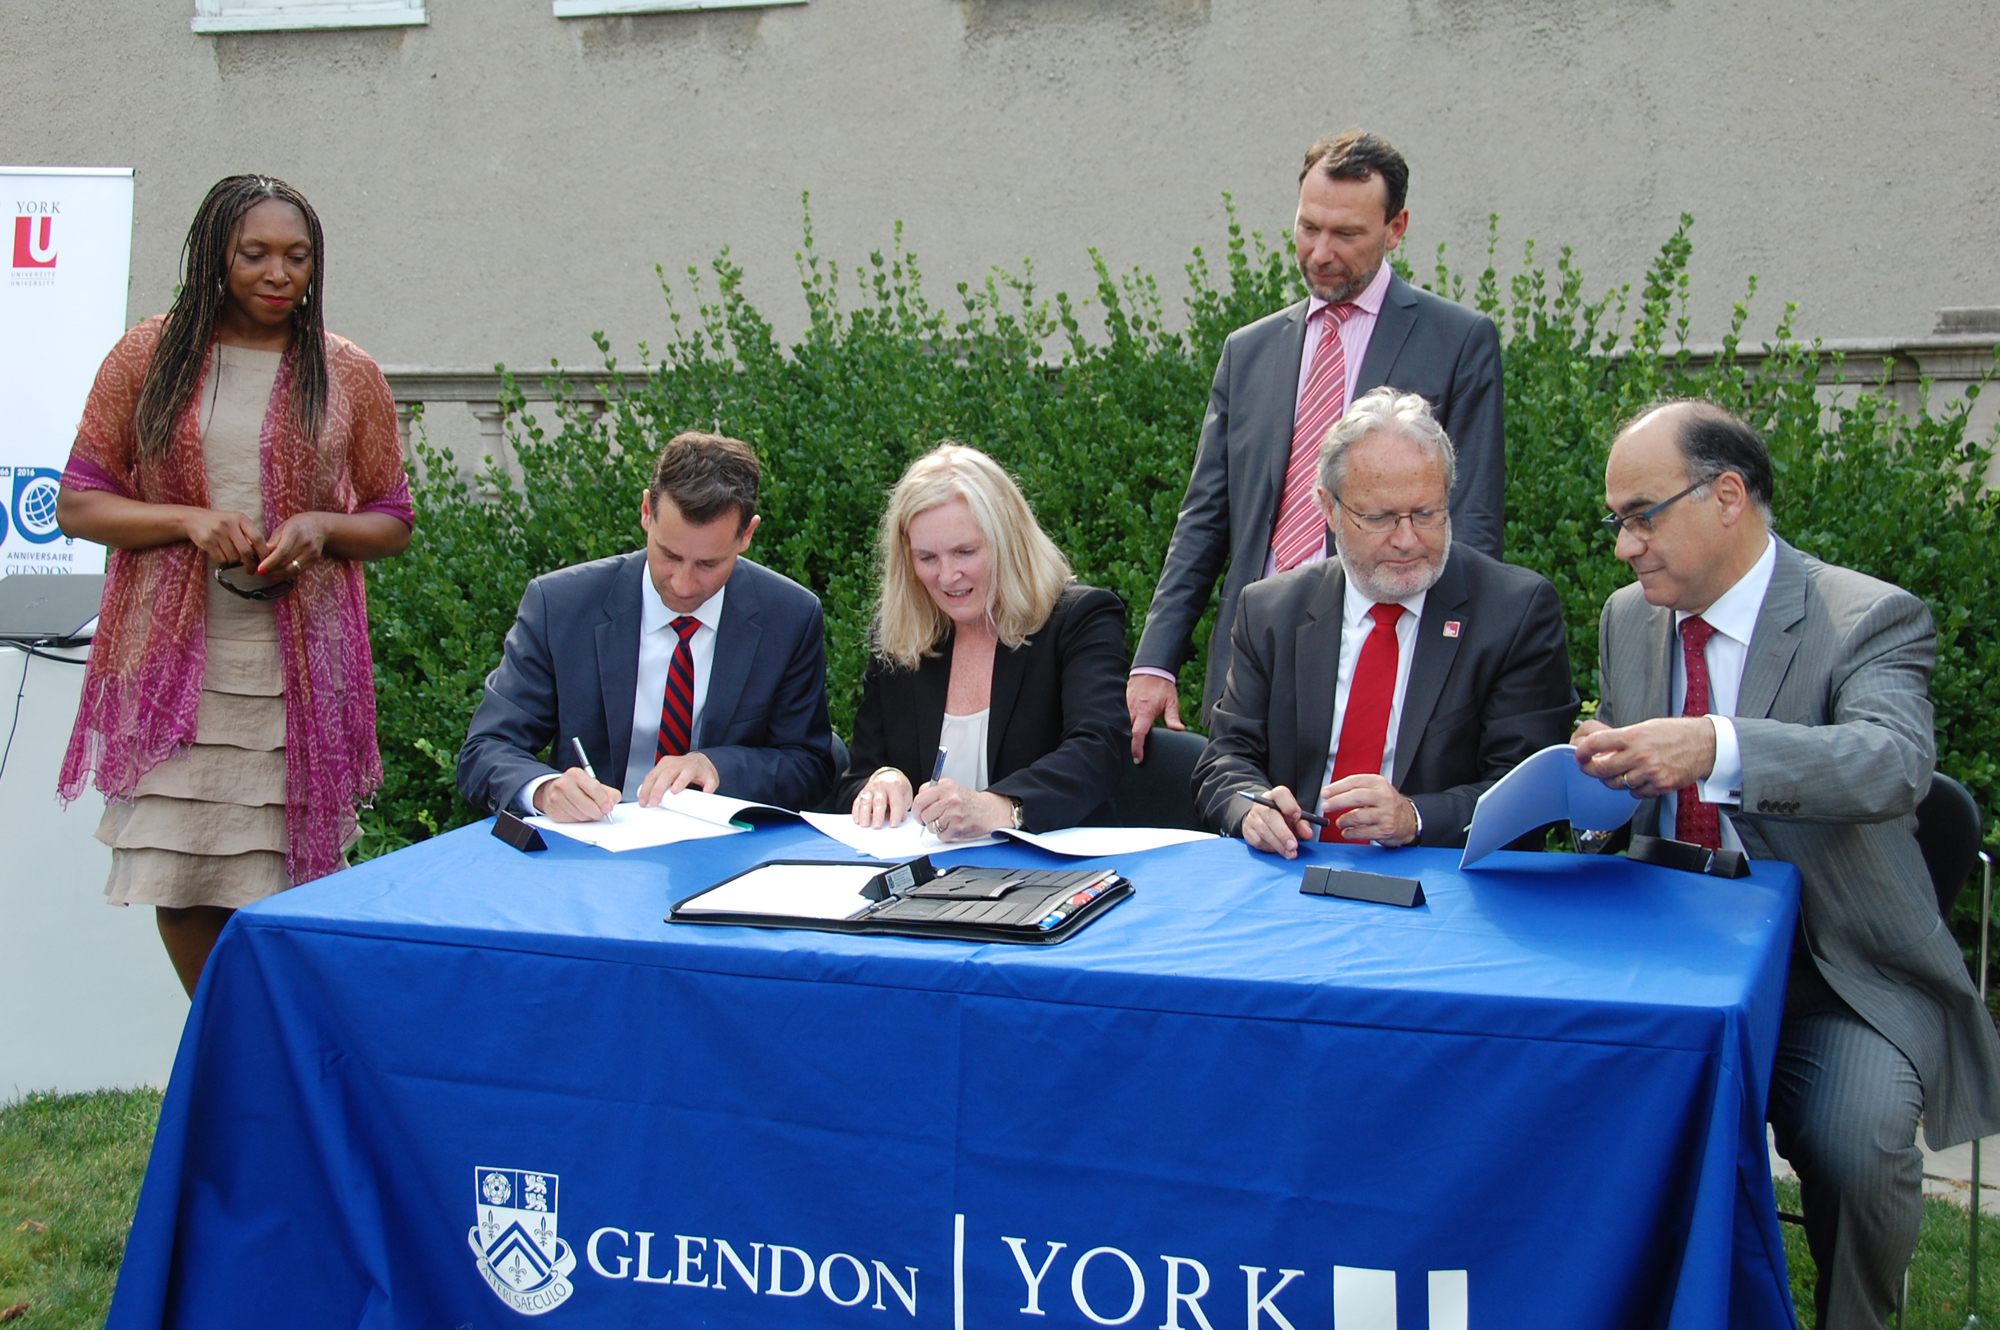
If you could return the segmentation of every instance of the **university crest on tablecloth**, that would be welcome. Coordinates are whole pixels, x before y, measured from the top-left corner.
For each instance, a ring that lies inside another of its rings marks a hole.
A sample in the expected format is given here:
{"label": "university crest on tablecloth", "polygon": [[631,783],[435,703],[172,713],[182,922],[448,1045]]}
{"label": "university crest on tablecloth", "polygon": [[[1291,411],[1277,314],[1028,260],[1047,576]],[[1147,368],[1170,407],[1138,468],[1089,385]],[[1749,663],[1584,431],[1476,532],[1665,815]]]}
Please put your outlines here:
{"label": "university crest on tablecloth", "polygon": [[575,1289],[566,1277],[575,1267],[575,1254],[557,1235],[559,1177],[555,1174],[482,1167],[475,1169],[475,1224],[467,1236],[480,1272],[497,1296],[516,1312],[537,1316],[561,1305]]}

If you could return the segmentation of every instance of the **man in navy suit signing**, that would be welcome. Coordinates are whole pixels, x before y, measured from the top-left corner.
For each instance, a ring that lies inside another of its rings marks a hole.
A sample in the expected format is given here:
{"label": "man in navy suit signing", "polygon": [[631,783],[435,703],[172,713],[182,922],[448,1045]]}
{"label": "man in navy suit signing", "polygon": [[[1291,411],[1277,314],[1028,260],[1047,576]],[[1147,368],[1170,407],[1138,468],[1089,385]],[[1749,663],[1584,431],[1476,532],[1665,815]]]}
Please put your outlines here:
{"label": "man in navy suit signing", "polygon": [[[689,432],[667,442],[640,505],[644,550],[561,569],[530,582],[459,756],[456,779],[466,798],[483,808],[542,813],[560,821],[596,821],[623,798],[649,805],[689,787],[794,809],[810,806],[823,796],[835,777],[825,685],[824,620],[819,600],[808,589],[743,557],[756,531],[760,466],[749,445],[720,435]],[[590,770],[577,762],[571,738],[581,741]]]}

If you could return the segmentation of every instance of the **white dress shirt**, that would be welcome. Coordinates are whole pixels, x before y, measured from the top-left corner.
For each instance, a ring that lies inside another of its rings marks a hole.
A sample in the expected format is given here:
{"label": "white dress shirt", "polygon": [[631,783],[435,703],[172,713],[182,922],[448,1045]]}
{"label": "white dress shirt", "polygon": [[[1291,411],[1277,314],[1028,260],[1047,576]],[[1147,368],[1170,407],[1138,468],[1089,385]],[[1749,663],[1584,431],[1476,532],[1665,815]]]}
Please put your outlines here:
{"label": "white dress shirt", "polygon": [[[656,764],[655,754],[669,668],[680,638],[670,625],[680,614],[663,604],[649,574],[642,579],[641,601],[642,613],[632,727],[631,746],[623,786],[624,799],[636,799],[641,782]],[[725,585],[692,612],[699,624],[689,641],[694,676],[690,728],[690,751],[698,750],[718,631],[727,589]]]}
{"label": "white dress shirt", "polygon": [[[1372,613],[1375,603],[1358,590],[1351,575],[1345,581],[1341,643],[1334,712],[1322,788],[1331,783],[1345,711],[1363,645],[1376,626]],[[1427,589],[1397,602],[1407,611],[1396,623],[1398,649],[1397,670],[1380,774],[1391,779],[1395,764],[1397,739],[1418,631],[1428,593]],[[1314,811],[1320,811],[1319,791],[1312,791]],[[1295,793],[1304,805],[1303,791]]]}
{"label": "white dress shirt", "polygon": [[[641,619],[629,755],[621,786],[622,799],[635,801],[644,778],[656,764],[655,753],[667,678],[679,637],[670,624],[680,614],[664,605],[648,571],[641,578]],[[726,584],[693,612],[700,624],[689,640],[694,676],[690,742],[698,750],[716,642],[727,589]],[[533,795],[540,785],[555,778],[554,774],[539,776],[525,785],[518,797],[526,812],[533,812]],[[571,755],[565,747],[569,736],[558,736],[557,760],[566,765]]]}
{"label": "white dress shirt", "polygon": [[[1702,800],[1726,809],[1740,804],[1742,777],[1740,746],[1733,722],[1752,636],[1775,569],[1776,541],[1771,537],[1764,552],[1748,572],[1700,615],[1715,631],[1704,649],[1710,684],[1710,719],[1716,735],[1715,761],[1710,776],[1696,785]],[[1670,714],[1681,716],[1686,695],[1685,653],[1679,638],[1680,624],[1694,615],[1676,610]],[[1661,799],[1661,834],[1671,837],[1675,829],[1678,799],[1672,792]],[[1726,814],[1720,816],[1722,848],[1741,850],[1742,844]]]}

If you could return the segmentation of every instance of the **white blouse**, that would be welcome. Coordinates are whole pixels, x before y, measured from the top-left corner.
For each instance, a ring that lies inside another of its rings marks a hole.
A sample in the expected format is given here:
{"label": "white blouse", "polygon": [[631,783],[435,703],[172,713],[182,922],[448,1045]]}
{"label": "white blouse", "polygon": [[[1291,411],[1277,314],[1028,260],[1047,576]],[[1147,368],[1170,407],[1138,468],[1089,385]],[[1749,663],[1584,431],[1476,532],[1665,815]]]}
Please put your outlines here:
{"label": "white blouse", "polygon": [[988,786],[987,743],[990,708],[963,717],[944,714],[939,743],[946,753],[941,775],[971,790],[984,791]]}

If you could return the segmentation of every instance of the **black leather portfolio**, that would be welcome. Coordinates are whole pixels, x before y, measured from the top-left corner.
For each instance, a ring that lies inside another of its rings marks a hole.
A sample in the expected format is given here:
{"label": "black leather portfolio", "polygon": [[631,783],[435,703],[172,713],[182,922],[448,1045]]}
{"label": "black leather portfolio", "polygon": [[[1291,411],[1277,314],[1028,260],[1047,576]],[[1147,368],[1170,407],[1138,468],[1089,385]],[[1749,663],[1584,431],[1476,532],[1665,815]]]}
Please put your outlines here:
{"label": "black leather portfolio", "polygon": [[962,865],[940,872],[924,857],[887,867],[879,862],[777,860],[764,862],[674,904],[668,923],[726,924],[1049,946],[1068,938],[1134,892],[1131,883],[1112,870],[1059,870],[986,868]]}

